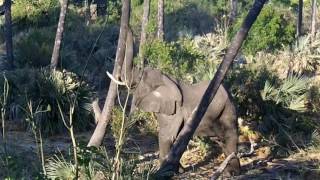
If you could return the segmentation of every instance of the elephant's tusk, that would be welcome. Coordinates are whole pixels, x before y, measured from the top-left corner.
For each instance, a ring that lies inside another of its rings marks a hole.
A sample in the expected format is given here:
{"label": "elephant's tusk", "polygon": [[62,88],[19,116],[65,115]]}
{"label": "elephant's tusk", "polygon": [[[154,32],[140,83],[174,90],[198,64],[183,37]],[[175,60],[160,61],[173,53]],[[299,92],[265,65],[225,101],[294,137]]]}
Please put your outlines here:
{"label": "elephant's tusk", "polygon": [[114,78],[112,74],[111,75],[108,71],[106,72],[109,78],[117,84],[120,85],[126,85],[126,83],[124,82],[119,81]]}

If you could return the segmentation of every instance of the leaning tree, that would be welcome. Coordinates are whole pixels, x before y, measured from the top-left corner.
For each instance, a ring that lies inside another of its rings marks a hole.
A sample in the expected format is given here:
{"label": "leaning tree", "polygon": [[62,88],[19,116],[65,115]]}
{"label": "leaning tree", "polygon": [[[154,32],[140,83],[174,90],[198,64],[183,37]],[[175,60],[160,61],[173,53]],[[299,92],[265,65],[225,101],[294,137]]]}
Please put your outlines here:
{"label": "leaning tree", "polygon": [[[97,147],[101,145],[106,131],[106,128],[109,122],[111,117],[111,113],[112,109],[114,106],[117,90],[117,84],[112,81],[111,80],[109,87],[107,96],[102,110],[99,109],[99,106],[95,106],[95,111],[94,109],[96,119],[97,121],[97,125],[91,138],[88,144],[88,146],[93,146]],[[113,76],[119,79],[121,73],[121,69],[125,55],[126,43],[128,27],[129,27],[130,9],[130,0],[123,0],[122,3],[122,11],[121,18],[120,31],[117,48],[115,63],[113,71]]]}

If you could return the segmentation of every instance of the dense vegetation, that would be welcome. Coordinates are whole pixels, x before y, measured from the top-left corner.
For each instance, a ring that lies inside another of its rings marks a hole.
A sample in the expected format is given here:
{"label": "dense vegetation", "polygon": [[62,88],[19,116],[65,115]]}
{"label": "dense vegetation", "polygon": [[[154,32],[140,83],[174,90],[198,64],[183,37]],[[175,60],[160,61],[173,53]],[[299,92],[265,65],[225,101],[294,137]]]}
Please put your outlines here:
{"label": "dense vegetation", "polygon": [[[90,130],[94,125],[94,120],[91,103],[96,97],[103,99],[109,82],[104,73],[113,69],[118,37],[121,6],[121,0],[109,0],[106,9],[107,15],[99,17],[87,25],[85,19],[85,10],[82,1],[75,0],[70,3],[67,15],[58,71],[52,72],[49,68],[59,14],[59,3],[55,0],[15,0],[12,8],[15,69],[3,72],[0,78],[1,105],[2,126],[14,124],[34,135],[39,146],[36,156],[40,156],[41,142],[39,138],[68,133],[72,125],[76,133]],[[310,1],[305,4],[305,18],[304,35],[297,40],[295,36],[295,24],[297,1],[271,1],[266,5],[253,27],[244,45],[224,83],[232,95],[236,105],[241,127],[241,138],[271,147],[273,157],[286,157],[298,151],[313,151],[320,152],[319,118],[320,112],[320,82],[319,78],[320,38],[319,30],[315,39],[311,42],[309,33]],[[228,2],[223,0],[200,0],[166,1],[165,10],[165,42],[156,39],[157,1],[152,0],[147,35],[147,42],[142,49],[147,64],[188,83],[195,83],[212,78],[221,60],[230,41],[239,28],[251,4],[244,0],[239,0],[239,13],[235,22],[231,24],[227,20],[229,9]],[[125,134],[122,134],[123,111],[119,106],[113,110],[113,119],[108,132],[112,134],[116,148],[106,149],[87,148],[82,142],[77,143],[76,154],[78,161],[80,177],[84,179],[111,178],[113,171],[113,154],[124,144],[131,134],[156,135],[157,127],[154,116],[148,113],[138,112],[128,118],[124,125]],[[70,147],[67,152],[52,154],[44,152],[46,160],[41,164],[41,157],[34,164],[26,165],[23,157],[10,148],[0,148],[0,179],[20,179],[24,177],[33,177],[55,179],[71,179],[75,176],[74,150]],[[128,149],[121,153],[121,178],[145,179],[155,170],[152,164],[143,162],[139,159],[139,149],[123,147]],[[131,25],[138,45],[140,35],[143,0],[132,0]],[[5,60],[4,46],[1,42],[0,61]],[[5,35],[1,26],[0,38],[2,43]],[[206,144],[206,140],[198,139],[197,142]],[[123,137],[123,142],[119,142],[119,136]],[[0,63],[0,70],[4,69]],[[122,99],[126,95],[120,94]],[[0,21],[3,25],[3,16]]]}

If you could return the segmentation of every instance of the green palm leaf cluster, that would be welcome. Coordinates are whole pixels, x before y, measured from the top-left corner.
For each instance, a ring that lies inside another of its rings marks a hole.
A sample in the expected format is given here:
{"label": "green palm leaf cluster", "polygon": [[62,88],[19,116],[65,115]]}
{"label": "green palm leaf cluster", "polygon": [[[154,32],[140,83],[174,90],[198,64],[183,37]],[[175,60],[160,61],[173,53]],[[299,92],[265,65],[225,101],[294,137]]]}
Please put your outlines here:
{"label": "green palm leaf cluster", "polygon": [[272,84],[268,81],[266,81],[264,88],[261,92],[262,99],[265,101],[272,101],[276,103],[278,105],[280,105],[286,108],[297,111],[302,111],[302,112],[306,110],[306,93],[308,89],[308,84],[309,82],[307,78],[295,76],[290,76],[284,80],[283,83],[277,86]]}
{"label": "green palm leaf cluster", "polygon": [[[28,102],[32,102],[33,108],[43,113],[36,113],[35,120],[36,125],[41,128],[43,135],[51,135],[58,133],[65,132],[66,130],[60,115],[57,103],[58,101],[61,106],[62,111],[67,115],[69,112],[69,105],[74,102],[76,106],[74,116],[74,126],[76,130],[84,130],[88,128],[93,119],[91,112],[91,108],[90,104],[93,93],[86,83],[80,83],[80,79],[74,73],[66,71],[52,71],[44,69],[30,69],[27,68],[23,69],[19,69],[7,73],[6,76],[11,87],[9,99],[10,108],[19,107],[10,118],[22,119],[26,119],[27,117]],[[0,84],[4,82],[3,79],[0,79]]]}
{"label": "green palm leaf cluster", "polygon": [[56,155],[48,159],[47,163],[45,167],[46,169],[46,173],[48,179],[60,179],[71,180],[75,178],[75,168],[73,164],[69,162],[67,162],[62,156],[60,159],[60,157]]}

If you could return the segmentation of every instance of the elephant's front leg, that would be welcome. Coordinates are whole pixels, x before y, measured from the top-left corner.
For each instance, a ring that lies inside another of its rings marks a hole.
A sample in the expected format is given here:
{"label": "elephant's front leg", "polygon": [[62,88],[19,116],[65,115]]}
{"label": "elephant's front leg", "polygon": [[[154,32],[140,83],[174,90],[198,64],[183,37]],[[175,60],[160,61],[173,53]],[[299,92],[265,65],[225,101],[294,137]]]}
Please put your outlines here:
{"label": "elephant's front leg", "polygon": [[169,152],[172,144],[172,140],[170,140],[169,136],[168,138],[168,134],[165,129],[160,129],[159,136],[159,157],[160,165],[161,165],[164,159]]}
{"label": "elephant's front leg", "polygon": [[[229,105],[230,106],[226,106],[220,118],[220,122],[224,127],[224,145],[223,150],[226,156],[229,156],[232,152],[237,153],[238,137],[237,120],[235,110],[233,106]],[[229,163],[227,167],[224,171],[225,176],[239,175],[240,173],[240,163],[238,157],[232,159]]]}
{"label": "elephant's front leg", "polygon": [[[170,116],[162,114],[158,114],[157,117],[159,125],[159,156],[160,164],[161,166],[165,158],[169,152],[174,141],[177,136],[180,129],[182,125],[183,119],[181,115],[179,114],[172,115]],[[183,172],[183,168],[182,170],[180,163],[179,166],[175,167],[175,171]]]}
{"label": "elephant's front leg", "polygon": [[[168,154],[170,150],[173,143],[174,138],[168,138],[168,134],[164,134],[166,133],[164,131],[162,134],[160,129],[159,138],[159,157],[160,165],[161,167],[165,158]],[[184,171],[184,170],[181,164],[179,163],[177,167],[174,167],[174,171],[176,172],[183,173]],[[165,131],[167,130],[162,130]]]}

